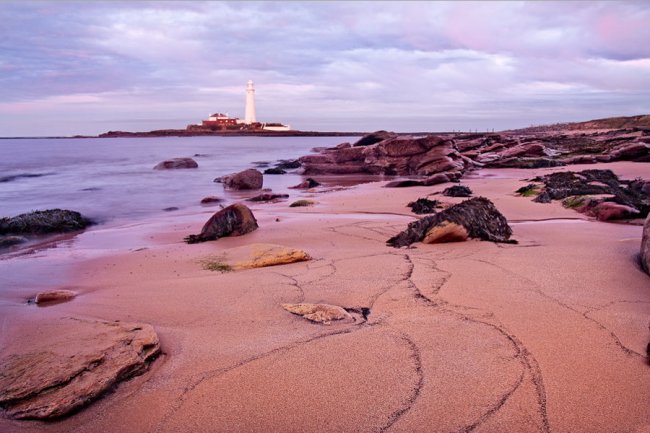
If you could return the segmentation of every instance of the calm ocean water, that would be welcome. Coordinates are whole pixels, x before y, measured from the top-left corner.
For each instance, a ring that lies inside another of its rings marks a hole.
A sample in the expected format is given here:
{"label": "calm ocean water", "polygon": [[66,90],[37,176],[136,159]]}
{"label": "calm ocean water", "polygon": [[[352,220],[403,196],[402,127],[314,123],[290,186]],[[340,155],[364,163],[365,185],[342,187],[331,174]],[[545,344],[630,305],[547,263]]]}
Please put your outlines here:
{"label": "calm ocean water", "polygon": [[[101,223],[148,216],[163,212],[163,208],[176,207],[184,211],[194,207],[199,208],[201,198],[211,195],[224,196],[222,185],[213,182],[213,178],[255,166],[254,162],[267,161],[272,165],[279,159],[293,159],[309,153],[313,147],[331,146],[347,141],[355,141],[358,137],[167,137],[161,138],[49,139],[0,139],[0,177],[22,176],[7,182],[0,182],[0,216],[12,216],[29,211],[59,208],[75,210]],[[152,170],[158,162],[175,157],[192,157],[199,163],[199,169],[173,170]],[[279,191],[300,182],[301,176],[294,174],[264,176],[264,187]]]}

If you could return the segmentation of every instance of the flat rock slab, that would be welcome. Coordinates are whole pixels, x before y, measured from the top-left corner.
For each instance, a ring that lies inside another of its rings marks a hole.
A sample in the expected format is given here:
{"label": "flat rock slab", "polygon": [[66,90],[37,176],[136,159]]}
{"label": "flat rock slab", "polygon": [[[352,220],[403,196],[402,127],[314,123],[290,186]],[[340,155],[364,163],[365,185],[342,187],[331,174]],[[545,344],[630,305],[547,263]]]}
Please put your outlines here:
{"label": "flat rock slab", "polygon": [[354,319],[346,310],[339,306],[326,304],[298,303],[300,304],[282,304],[282,307],[286,310],[294,314],[299,315],[308,320],[318,323],[329,324],[333,321],[345,320],[346,321],[353,321]]}
{"label": "flat rock slab", "polygon": [[159,339],[152,326],[147,324],[101,321],[71,318],[62,318],[49,322],[44,326],[31,326],[24,329],[3,352],[0,359],[0,405],[9,417],[17,419],[36,419],[45,420],[64,416],[86,405],[120,382],[147,370],[149,364],[160,351]]}
{"label": "flat rock slab", "polygon": [[235,248],[228,250],[223,257],[223,261],[234,270],[250,269],[271,266],[282,265],[297,262],[311,260],[309,254],[302,250],[280,245],[256,243]]}

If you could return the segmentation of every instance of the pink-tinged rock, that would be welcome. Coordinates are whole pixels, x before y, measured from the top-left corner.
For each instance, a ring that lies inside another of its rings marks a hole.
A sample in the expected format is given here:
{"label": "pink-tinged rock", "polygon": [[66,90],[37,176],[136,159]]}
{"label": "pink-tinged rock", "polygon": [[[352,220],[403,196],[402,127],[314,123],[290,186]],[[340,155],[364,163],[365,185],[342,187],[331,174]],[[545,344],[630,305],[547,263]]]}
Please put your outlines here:
{"label": "pink-tinged rock", "polygon": [[175,158],[167,160],[161,162],[153,168],[157,170],[170,169],[181,169],[198,168],[198,163],[191,158]]}
{"label": "pink-tinged rock", "polygon": [[76,297],[76,293],[72,291],[68,290],[49,290],[47,291],[39,292],[34,299],[34,302],[39,305],[66,302],[71,300]]}
{"label": "pink-tinged rock", "polygon": [[346,310],[339,306],[326,304],[318,304],[302,303],[300,304],[282,304],[282,307],[286,310],[294,314],[299,315],[308,320],[318,323],[322,323],[328,325],[333,321],[354,321],[354,318]]}
{"label": "pink-tinged rock", "polygon": [[255,169],[248,169],[241,172],[228,175],[222,177],[221,181],[226,189],[239,190],[252,190],[261,189],[263,185],[263,174],[259,171]]}
{"label": "pink-tinged rock", "polygon": [[650,153],[650,145],[640,142],[631,143],[619,146],[613,149],[609,154],[612,160],[626,160],[637,159],[646,156]]}
{"label": "pink-tinged rock", "polygon": [[642,266],[647,273],[650,274],[650,216],[649,214],[645,221],[642,237],[641,247],[640,252],[640,258]]}
{"label": "pink-tinged rock", "polygon": [[640,213],[639,210],[633,207],[611,202],[602,202],[589,210],[589,214],[596,217],[598,220],[603,221],[638,217]]}
{"label": "pink-tinged rock", "polygon": [[147,324],[112,322],[71,318],[62,318],[48,321],[46,326],[26,326],[3,350],[0,361],[0,404],[10,418],[47,420],[64,416],[90,403],[122,381],[146,371],[150,363],[160,352],[159,339],[152,326]]}
{"label": "pink-tinged rock", "polygon": [[537,143],[531,143],[529,144],[518,145],[505,150],[499,153],[501,158],[521,157],[538,156],[544,156],[546,149],[544,145]]}

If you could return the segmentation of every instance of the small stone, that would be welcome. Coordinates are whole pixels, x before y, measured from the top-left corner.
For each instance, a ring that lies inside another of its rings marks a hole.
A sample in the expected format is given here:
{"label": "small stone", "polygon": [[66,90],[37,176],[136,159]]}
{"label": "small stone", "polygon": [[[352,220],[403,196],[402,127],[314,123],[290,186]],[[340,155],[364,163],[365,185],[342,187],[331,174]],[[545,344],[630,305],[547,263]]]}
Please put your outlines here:
{"label": "small stone", "polygon": [[35,296],[34,302],[39,305],[46,304],[66,302],[71,300],[76,297],[76,293],[72,291],[68,290],[50,290],[46,291],[40,292]]}
{"label": "small stone", "polygon": [[282,307],[286,310],[294,314],[299,315],[308,320],[318,323],[328,325],[333,321],[345,320],[348,321],[353,321],[353,318],[346,310],[339,306],[324,304],[298,303],[300,304],[282,304]]}

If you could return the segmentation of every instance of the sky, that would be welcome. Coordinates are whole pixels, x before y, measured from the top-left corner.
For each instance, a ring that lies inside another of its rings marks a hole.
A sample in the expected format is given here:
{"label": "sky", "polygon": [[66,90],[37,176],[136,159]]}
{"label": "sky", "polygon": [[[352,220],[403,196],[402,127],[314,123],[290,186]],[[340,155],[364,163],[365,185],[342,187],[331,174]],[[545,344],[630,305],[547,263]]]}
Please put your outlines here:
{"label": "sky", "polygon": [[289,123],[294,129],[321,131],[407,131],[496,130],[551,123],[650,113],[650,2],[546,2],[156,2],[33,1],[0,1],[0,136],[38,136],[96,134],[111,130],[139,131],[185,127],[219,111],[243,118],[246,81],[255,81],[258,121]]}

